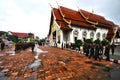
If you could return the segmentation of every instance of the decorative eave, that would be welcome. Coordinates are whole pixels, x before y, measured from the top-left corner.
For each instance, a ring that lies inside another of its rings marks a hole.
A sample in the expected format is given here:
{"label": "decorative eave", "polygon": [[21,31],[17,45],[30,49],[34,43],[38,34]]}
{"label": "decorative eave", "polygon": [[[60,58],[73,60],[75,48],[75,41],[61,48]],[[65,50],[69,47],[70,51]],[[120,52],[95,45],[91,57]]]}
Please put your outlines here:
{"label": "decorative eave", "polygon": [[53,9],[52,5],[49,3],[48,4],[50,5],[51,9]]}
{"label": "decorative eave", "polygon": [[69,20],[69,21],[64,18],[63,19],[64,21],[70,25],[71,24],[71,20]]}
{"label": "decorative eave", "polygon": [[94,25],[98,25],[98,21],[96,22],[88,21],[90,20],[86,19],[87,22],[93,24]]}
{"label": "decorative eave", "polygon": [[62,14],[63,19],[66,23],[70,25],[71,24],[71,20],[69,20],[69,21],[65,19],[65,16],[62,12],[60,8],[60,5],[59,8],[58,8],[60,12],[61,16]]}
{"label": "decorative eave", "polygon": [[64,22],[60,21],[56,21],[57,25],[60,26],[60,29],[68,30],[72,30],[73,29],[69,26],[67,26],[69,25]]}
{"label": "decorative eave", "polygon": [[94,25],[98,25],[98,20],[97,22],[93,22],[87,19],[90,19],[84,15],[81,11],[80,9],[79,12],[85,20],[87,22]]}
{"label": "decorative eave", "polygon": [[70,25],[71,24],[71,20],[69,20],[69,21],[65,19],[65,16],[62,12],[59,5],[58,4],[58,9],[59,9],[61,16],[62,14],[63,19],[66,23]]}
{"label": "decorative eave", "polygon": [[84,15],[79,8],[79,12],[85,20],[90,19]]}

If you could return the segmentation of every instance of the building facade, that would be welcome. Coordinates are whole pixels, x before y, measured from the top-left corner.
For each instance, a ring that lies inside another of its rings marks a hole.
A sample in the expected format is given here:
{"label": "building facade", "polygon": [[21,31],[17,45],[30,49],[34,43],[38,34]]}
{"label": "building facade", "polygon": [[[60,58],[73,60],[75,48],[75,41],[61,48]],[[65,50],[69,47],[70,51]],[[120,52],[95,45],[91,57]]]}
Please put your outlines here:
{"label": "building facade", "polygon": [[[62,6],[58,6],[58,8],[52,8],[51,14],[50,27],[48,35],[48,37],[50,41],[50,45],[53,46],[54,46],[55,42],[60,48],[63,42],[65,44],[74,43],[76,39],[77,40],[79,39],[83,41],[86,39],[91,39],[95,40],[97,39],[102,40],[108,38],[109,38],[111,41],[117,31],[117,28],[115,24],[111,21],[107,20],[102,16],[89,12],[84,10],[78,9],[78,11],[67,8]],[[113,30],[113,32],[112,33],[109,31]],[[107,33],[110,32],[110,34]]]}

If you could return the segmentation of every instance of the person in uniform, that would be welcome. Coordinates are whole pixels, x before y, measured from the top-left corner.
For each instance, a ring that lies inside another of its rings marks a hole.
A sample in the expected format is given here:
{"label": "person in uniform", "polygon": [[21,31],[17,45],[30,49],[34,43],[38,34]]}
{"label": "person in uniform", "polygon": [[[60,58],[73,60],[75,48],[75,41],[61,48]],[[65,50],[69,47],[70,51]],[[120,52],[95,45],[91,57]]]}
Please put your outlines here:
{"label": "person in uniform", "polygon": [[112,43],[111,48],[112,55],[114,55],[114,53],[115,45],[113,44]]}
{"label": "person in uniform", "polygon": [[96,61],[99,57],[99,45],[97,43],[95,46],[95,56],[94,57]]}
{"label": "person in uniform", "polygon": [[2,38],[1,43],[1,50],[4,50],[5,46],[5,40],[6,39]]}
{"label": "person in uniform", "polygon": [[90,53],[89,58],[94,57],[94,46],[93,42],[90,46]]}
{"label": "person in uniform", "polygon": [[105,51],[106,61],[109,61],[110,59],[110,47],[108,43],[105,47]]}

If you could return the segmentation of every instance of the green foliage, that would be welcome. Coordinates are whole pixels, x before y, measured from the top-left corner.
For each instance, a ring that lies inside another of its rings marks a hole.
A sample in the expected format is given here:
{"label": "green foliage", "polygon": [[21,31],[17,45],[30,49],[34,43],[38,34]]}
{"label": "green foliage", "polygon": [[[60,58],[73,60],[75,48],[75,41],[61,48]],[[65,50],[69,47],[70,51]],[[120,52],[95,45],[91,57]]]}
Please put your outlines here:
{"label": "green foliage", "polygon": [[16,43],[19,41],[17,36],[9,35],[8,38],[8,40],[12,41]]}
{"label": "green foliage", "polygon": [[86,39],[85,42],[88,43],[93,43],[93,39]]}
{"label": "green foliage", "polygon": [[19,42],[24,42],[24,39],[19,39],[18,43]]}
{"label": "green foliage", "polygon": [[75,44],[77,44],[81,46],[82,46],[82,41],[78,39],[78,40],[75,41]]}
{"label": "green foliage", "polygon": [[8,35],[8,32],[2,31],[0,31],[0,36],[4,35]]}
{"label": "green foliage", "polygon": [[33,37],[29,37],[30,42],[34,42],[35,41]]}
{"label": "green foliage", "polygon": [[98,39],[94,41],[94,43],[99,44],[102,42]]}
{"label": "green foliage", "polygon": [[105,38],[102,42],[103,45],[105,45],[109,44],[109,41],[106,39]]}

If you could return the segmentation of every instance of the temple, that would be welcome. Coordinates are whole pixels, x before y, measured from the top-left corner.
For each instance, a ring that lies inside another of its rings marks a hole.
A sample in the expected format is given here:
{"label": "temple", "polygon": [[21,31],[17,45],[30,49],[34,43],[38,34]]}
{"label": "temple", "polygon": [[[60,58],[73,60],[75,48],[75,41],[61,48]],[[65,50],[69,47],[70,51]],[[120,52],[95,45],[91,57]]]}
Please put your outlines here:
{"label": "temple", "polygon": [[98,39],[100,40],[107,39],[112,42],[115,40],[113,40],[116,36],[119,37],[120,37],[119,35],[119,31],[120,31],[119,27],[111,21],[110,21],[106,19],[102,16],[95,14],[91,12],[86,11],[81,9],[75,10],[70,9],[62,6],[58,6],[58,8],[52,8],[51,13],[50,27],[49,30],[48,37],[50,41],[50,44],[53,46],[55,42],[58,46],[61,46],[63,42],[64,43],[67,44],[72,43],[76,42],[74,41],[79,39],[83,41],[86,39],[91,39],[95,40]]}

